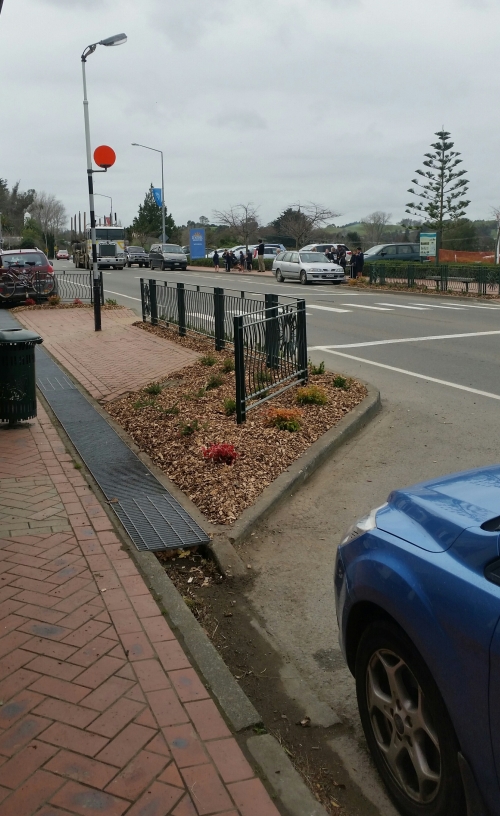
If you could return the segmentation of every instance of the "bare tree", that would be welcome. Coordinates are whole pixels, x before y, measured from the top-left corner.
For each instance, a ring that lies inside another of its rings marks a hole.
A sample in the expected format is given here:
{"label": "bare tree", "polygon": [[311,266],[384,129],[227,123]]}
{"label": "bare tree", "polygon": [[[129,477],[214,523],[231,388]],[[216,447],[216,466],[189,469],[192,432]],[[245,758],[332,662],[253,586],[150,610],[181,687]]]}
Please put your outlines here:
{"label": "bare tree", "polygon": [[390,222],[391,214],[383,211],[375,211],[363,219],[361,223],[363,224],[365,237],[367,241],[373,244],[377,244],[382,241],[386,225]]}
{"label": "bare tree", "polygon": [[214,211],[213,215],[219,224],[226,226],[234,233],[236,240],[238,240],[248,248],[249,238],[259,230],[259,224],[257,214],[258,210],[251,203],[233,205],[228,211]]}
{"label": "bare tree", "polygon": [[52,194],[48,194],[43,191],[35,194],[34,202],[30,206],[28,211],[43,233],[46,248],[48,244],[48,236],[53,235],[57,240],[57,234],[61,231],[67,220],[67,215],[63,204]]}
{"label": "bare tree", "polygon": [[297,204],[293,204],[286,208],[283,212],[273,224],[274,228],[279,230],[281,235],[294,238],[297,248],[307,243],[316,229],[339,214],[332,211],[332,210],[314,202],[311,202],[305,205]]}

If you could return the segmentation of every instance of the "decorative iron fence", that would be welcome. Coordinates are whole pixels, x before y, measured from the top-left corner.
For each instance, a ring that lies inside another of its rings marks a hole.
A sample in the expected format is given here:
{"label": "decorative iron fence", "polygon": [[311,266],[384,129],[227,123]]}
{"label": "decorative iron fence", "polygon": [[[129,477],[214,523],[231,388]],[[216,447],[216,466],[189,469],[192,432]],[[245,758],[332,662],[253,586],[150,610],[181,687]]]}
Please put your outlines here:
{"label": "decorative iron fence", "polygon": [[[86,270],[78,271],[59,271],[54,271],[54,276],[56,280],[56,287],[54,291],[64,302],[72,302],[77,299],[83,302],[93,303],[93,273]],[[104,304],[103,274],[101,269],[100,273],[100,279],[101,303]]]}
{"label": "decorative iron fence", "polygon": [[462,292],[479,296],[489,294],[500,294],[500,267],[483,264],[456,266],[447,265],[407,264],[394,264],[374,263],[369,265],[368,270],[370,284],[392,285],[412,288],[416,287],[445,292],[449,291]]}
{"label": "decorative iron fence", "polygon": [[275,397],[299,383],[306,383],[308,378],[305,300],[297,300],[295,305],[281,306],[276,302],[273,306],[252,313],[234,316],[234,336],[236,391],[236,415],[238,424],[244,422],[248,411]]}

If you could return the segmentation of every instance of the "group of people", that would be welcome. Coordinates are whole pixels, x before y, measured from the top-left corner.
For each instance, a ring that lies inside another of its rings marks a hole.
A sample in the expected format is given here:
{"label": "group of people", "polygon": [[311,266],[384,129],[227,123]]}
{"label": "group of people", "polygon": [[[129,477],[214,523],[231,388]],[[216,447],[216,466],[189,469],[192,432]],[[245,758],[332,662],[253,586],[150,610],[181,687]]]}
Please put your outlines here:
{"label": "group of people", "polygon": [[[230,272],[234,269],[241,272],[253,270],[253,259],[252,250],[248,248],[246,252],[240,251],[238,256],[230,249],[225,249],[221,257],[217,250],[213,253],[213,263],[215,271],[220,271],[221,258],[226,271]],[[331,262],[340,265],[345,273],[347,266],[347,261],[346,250],[343,245],[331,245],[324,253]],[[362,275],[364,264],[364,256],[360,246],[352,253],[349,265],[350,278],[356,278]],[[265,271],[264,256],[265,249],[264,242],[260,240],[255,251],[258,261],[258,267],[259,271]]]}
{"label": "group of people", "polygon": [[[252,251],[248,248],[245,253],[241,250],[237,256],[231,249],[226,249],[222,254],[222,263],[224,264],[226,271],[230,272],[235,268],[239,271],[249,271],[253,269],[253,264]],[[213,263],[215,272],[220,270],[221,257],[217,250],[213,254]]]}

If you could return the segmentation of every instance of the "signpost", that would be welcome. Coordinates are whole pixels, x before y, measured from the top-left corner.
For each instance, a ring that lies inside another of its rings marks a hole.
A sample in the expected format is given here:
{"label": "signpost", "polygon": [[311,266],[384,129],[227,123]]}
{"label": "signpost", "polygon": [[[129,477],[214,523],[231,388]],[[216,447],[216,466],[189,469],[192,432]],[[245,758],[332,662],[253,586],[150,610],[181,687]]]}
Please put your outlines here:
{"label": "signpost", "polygon": [[420,254],[421,258],[426,258],[435,260],[436,265],[439,263],[439,232],[420,233]]}
{"label": "signpost", "polygon": [[191,260],[195,259],[204,258],[206,254],[205,232],[205,228],[193,228],[195,229],[190,229],[189,234],[190,256]]}

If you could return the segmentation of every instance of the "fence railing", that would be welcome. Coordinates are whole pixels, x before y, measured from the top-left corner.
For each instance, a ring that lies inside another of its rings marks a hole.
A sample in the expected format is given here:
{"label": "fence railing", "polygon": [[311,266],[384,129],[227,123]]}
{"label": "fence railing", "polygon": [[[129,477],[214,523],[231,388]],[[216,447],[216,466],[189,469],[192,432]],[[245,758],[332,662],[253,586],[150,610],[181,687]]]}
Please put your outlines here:
{"label": "fence railing", "polygon": [[404,286],[409,288],[422,287],[444,292],[449,291],[462,292],[479,296],[489,294],[500,294],[500,267],[493,267],[485,265],[465,265],[461,266],[416,264],[395,264],[373,263],[367,268],[370,284],[374,284]]}
{"label": "fence railing", "polygon": [[[52,294],[58,295],[63,302],[73,302],[77,299],[83,302],[93,303],[93,286],[92,273],[86,270],[78,271],[74,271],[56,270],[53,275],[56,281],[56,286]],[[104,305],[103,275],[100,270],[100,279],[101,301]]]}
{"label": "fence railing", "polygon": [[149,321],[154,325],[177,327],[180,337],[190,333],[199,334],[214,338],[216,351],[223,349],[226,343],[234,344],[234,317],[274,306],[285,308],[296,303],[297,298],[218,288],[212,288],[178,282],[149,280],[140,278],[143,322]]}
{"label": "fence railing", "polygon": [[275,397],[299,383],[307,383],[308,374],[305,300],[297,300],[295,304],[284,307],[275,302],[272,306],[253,313],[234,316],[234,342],[236,389],[236,415],[238,424],[244,422],[248,411]]}

